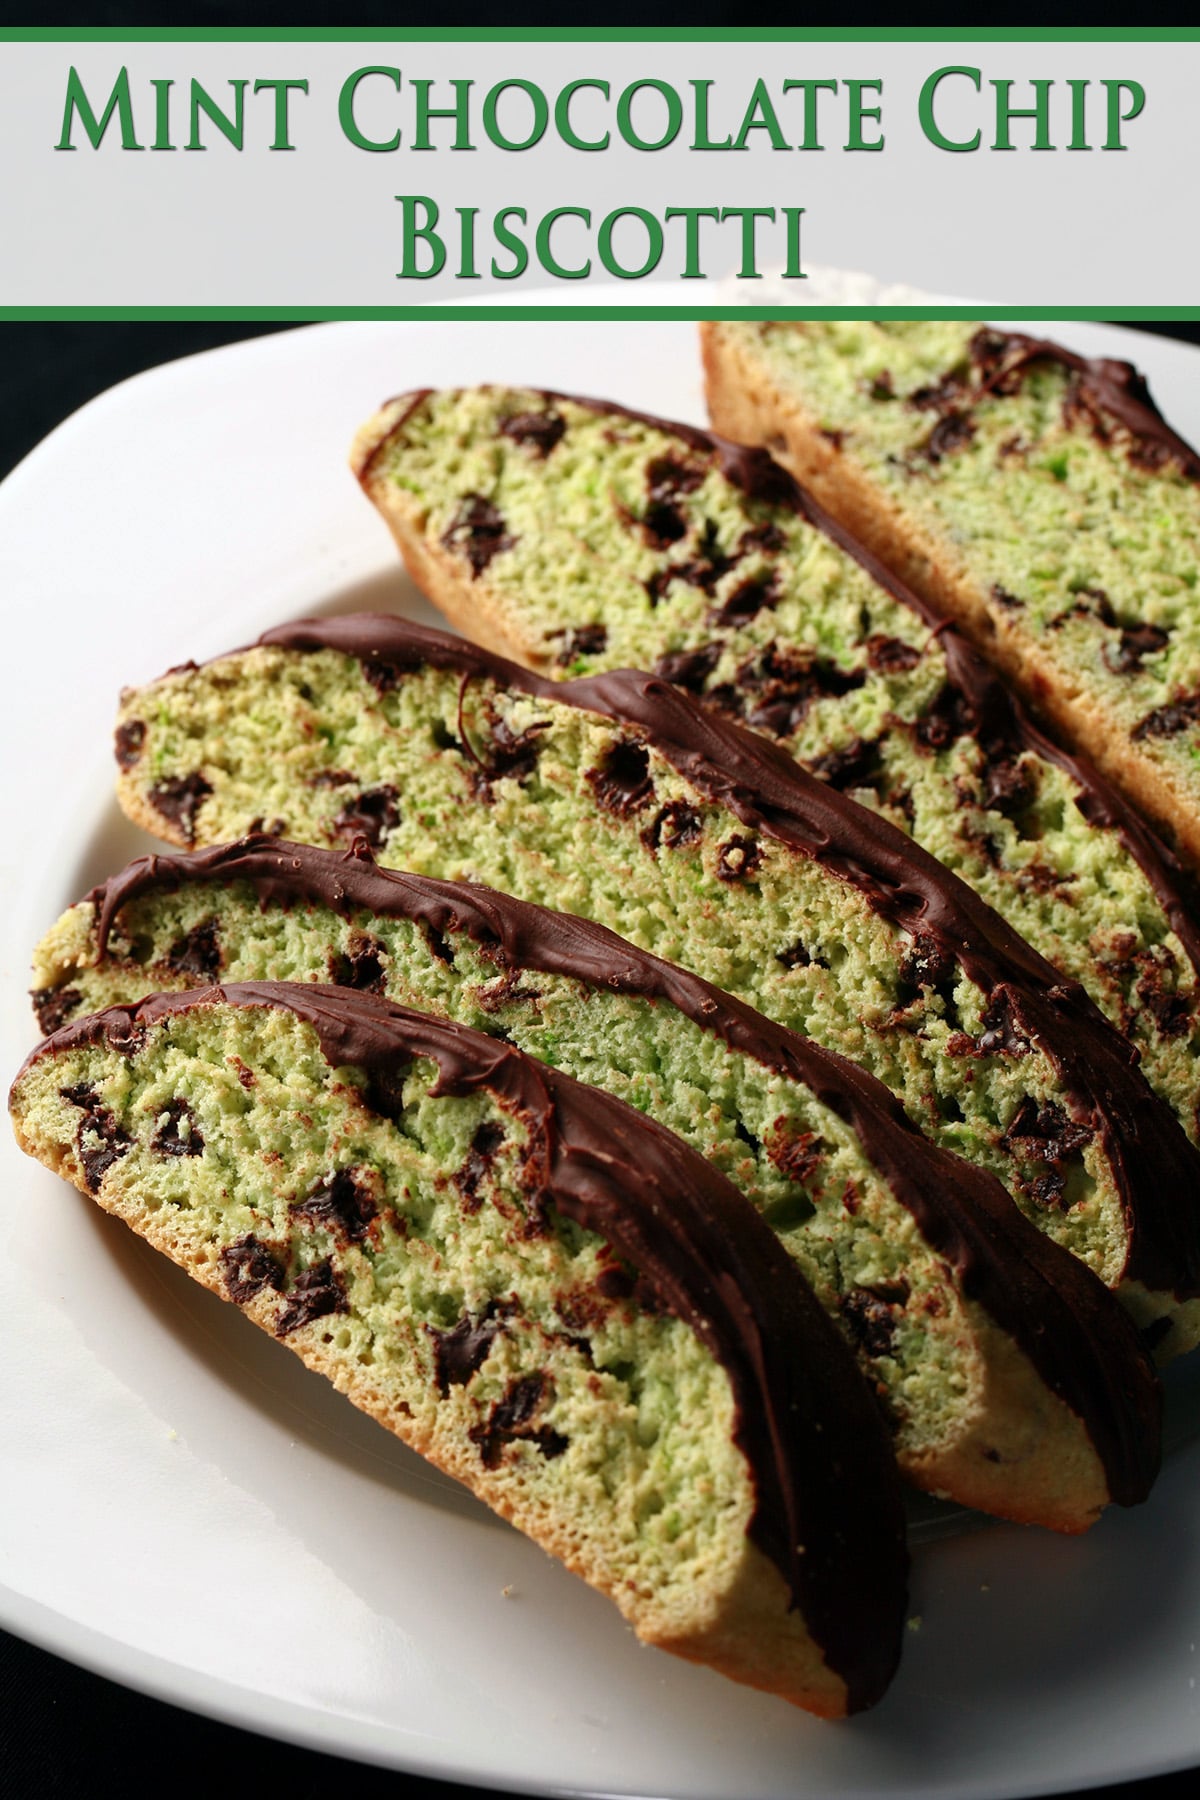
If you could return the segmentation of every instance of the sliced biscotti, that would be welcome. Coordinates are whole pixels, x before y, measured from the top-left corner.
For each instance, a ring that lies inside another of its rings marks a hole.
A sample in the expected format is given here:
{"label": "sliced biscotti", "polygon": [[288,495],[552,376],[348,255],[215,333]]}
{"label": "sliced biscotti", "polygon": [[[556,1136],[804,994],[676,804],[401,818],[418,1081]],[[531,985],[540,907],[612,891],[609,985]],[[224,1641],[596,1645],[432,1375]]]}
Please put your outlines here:
{"label": "sliced biscotti", "polygon": [[259,838],[212,850],[139,859],[64,915],[37,952],[38,1008],[46,1020],[135,999],[150,985],[171,988],[274,976],[334,983],[439,1010],[626,1100],[671,1129],[739,1186],[771,1225],[852,1347],[888,1415],[902,1472],[924,1488],[1010,1518],[1078,1530],[1110,1497],[1141,1498],[1154,1465],[1155,1391],[1130,1319],[1092,1275],[1025,1221],[996,1180],[925,1142],[885,1090],[863,1071],[600,927],[481,887],[380,870],[362,843],[343,853]]}
{"label": "sliced biscotti", "polygon": [[706,326],[704,340],[710,407],[719,429],[765,444],[904,577],[958,620],[1054,722],[1159,823],[1194,865],[1200,857],[1200,457],[1163,422],[1138,371],[1125,362],[1086,359],[1045,340],[962,322],[839,322]]}
{"label": "sliced biscotti", "polygon": [[906,1585],[902,1517],[888,1434],[852,1358],[778,1243],[740,1194],[670,1134],[623,1106],[480,1034],[344,989],[267,982],[160,997],[71,1023],[36,1050],[15,1083],[10,1104],[21,1144],[274,1334],[361,1406],[613,1598],[643,1638],[832,1717],[872,1703],[896,1664]]}
{"label": "sliced biscotti", "polygon": [[550,675],[587,674],[628,666],[652,669],[781,743],[811,771],[887,816],[967,882],[1065,975],[1077,981],[1138,1048],[1145,1077],[1174,1107],[1189,1135],[1200,1140],[1200,929],[1189,883],[1176,861],[1092,765],[1064,753],[1036,728],[1002,680],[936,609],[889,573],[762,451],[611,406],[519,389],[481,388],[416,394],[394,402],[360,432],[353,458],[366,492],[386,519],[414,576],[467,633]]}
{"label": "sliced biscotti", "polygon": [[555,684],[459,640],[391,616],[362,615],[300,622],[266,633],[258,645],[125,693],[117,735],[120,799],[132,818],[184,845],[227,841],[255,828],[326,846],[367,836],[383,863],[437,876],[482,880],[529,900],[592,917],[871,1069],[936,1141],[997,1173],[1034,1220],[1121,1290],[1141,1323],[1195,1342],[1200,1259],[1195,1148],[1137,1071],[1135,1055],[1077,987],[1063,980],[963,884],[881,818],[811,776],[767,741],[713,716],[668,683],[626,672]]}

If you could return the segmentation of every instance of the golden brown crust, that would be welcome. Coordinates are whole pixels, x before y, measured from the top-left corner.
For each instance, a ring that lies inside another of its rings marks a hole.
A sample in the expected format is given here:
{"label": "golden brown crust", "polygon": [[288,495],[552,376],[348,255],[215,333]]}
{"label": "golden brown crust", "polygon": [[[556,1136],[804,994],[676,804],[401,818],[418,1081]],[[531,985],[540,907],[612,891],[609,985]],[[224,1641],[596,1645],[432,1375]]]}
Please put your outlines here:
{"label": "golden brown crust", "polygon": [[953,620],[1069,741],[1081,750],[1152,819],[1187,859],[1200,868],[1200,817],[1172,771],[1154,762],[1095,696],[1070,685],[1019,621],[999,608],[972,577],[949,538],[921,527],[880,491],[855,457],[820,430],[816,421],[791,397],[769,387],[733,337],[718,322],[700,325],[708,405],[714,429],[740,442],[764,446],[839,520],[912,587]]}
{"label": "golden brown crust", "polygon": [[411,410],[413,396],[403,396],[389,403],[362,426],[351,446],[350,465],[368,497],[387,524],[411,578],[455,628],[489,650],[544,673],[553,673],[546,655],[539,654],[522,631],[519,613],[515,620],[499,594],[489,585],[485,573],[464,581],[461,559],[447,551],[434,551],[425,539],[420,509],[414,499],[379,473],[380,459]]}

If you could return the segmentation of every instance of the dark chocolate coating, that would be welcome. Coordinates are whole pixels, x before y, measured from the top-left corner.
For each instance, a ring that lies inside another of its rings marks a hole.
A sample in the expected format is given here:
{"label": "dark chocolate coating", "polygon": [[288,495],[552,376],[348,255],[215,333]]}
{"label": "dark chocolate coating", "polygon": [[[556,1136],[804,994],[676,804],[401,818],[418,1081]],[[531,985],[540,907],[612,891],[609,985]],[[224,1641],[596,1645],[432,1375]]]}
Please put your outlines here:
{"label": "dark chocolate coating", "polygon": [[1082,1420],[1103,1463],[1113,1499],[1127,1505],[1144,1499],[1158,1466],[1159,1387],[1128,1314],[1087,1268],[1029,1223],[994,1176],[936,1147],[921,1135],[884,1084],[844,1058],[774,1023],[702,979],[635,947],[596,923],[533,905],[477,884],[455,883],[377,868],[364,843],[344,854],[260,837],[189,854],[144,856],[92,892],[100,957],[122,908],[138,897],[203,882],[247,882],[263,906],[313,903],[349,918],[360,912],[418,922],[435,943],[465,932],[503,970],[561,975],[604,992],[627,994],[669,1005],[740,1053],[806,1087],[853,1127],[865,1152],[932,1247],[957,1270],[965,1290],[1023,1350],[1049,1388]]}
{"label": "dark chocolate coating", "polygon": [[36,1050],[30,1061],[96,1042],[136,1047],[150,1025],[176,1014],[212,1004],[284,1008],[315,1028],[331,1068],[355,1067],[378,1079],[420,1057],[438,1065],[437,1095],[486,1093],[529,1125],[530,1192],[600,1237],[633,1267],[656,1302],[685,1321],[728,1372],[737,1405],[735,1436],[752,1470],[756,1497],[750,1535],[778,1569],[828,1663],[845,1681],[851,1711],[868,1705],[884,1691],[899,1658],[907,1566],[899,1485],[887,1430],[852,1356],[782,1247],[743,1195],[680,1140],[609,1095],[588,1088],[487,1036],[354,991],[325,986],[266,982],[199,989],[111,1008],[66,1026]]}
{"label": "dark chocolate coating", "polygon": [[556,683],[458,638],[388,615],[363,614],[293,622],[264,633],[258,643],[304,652],[328,648],[357,658],[367,670],[411,671],[426,665],[633,725],[685,778],[756,832],[811,858],[859,890],[874,910],[908,932],[922,932],[955,958],[997,1009],[1046,1052],[1080,1118],[1089,1120],[1100,1133],[1122,1198],[1129,1235],[1125,1277],[1183,1298],[1200,1294],[1200,1158],[1168,1104],[1155,1095],[1139,1072],[1134,1048],[1112,1027],[1079,984],[1063,977],[969,887],[891,824],[808,773],[779,747],[724,718],[713,716],[680,690],[654,677],[627,670]]}

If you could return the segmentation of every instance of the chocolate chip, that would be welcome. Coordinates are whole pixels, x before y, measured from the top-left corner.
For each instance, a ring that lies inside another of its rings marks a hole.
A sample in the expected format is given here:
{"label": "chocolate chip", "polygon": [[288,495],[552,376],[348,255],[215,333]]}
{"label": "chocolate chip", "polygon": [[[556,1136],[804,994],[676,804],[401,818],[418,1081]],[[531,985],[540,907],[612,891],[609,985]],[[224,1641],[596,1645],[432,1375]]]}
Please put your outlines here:
{"label": "chocolate chip", "polygon": [[890,370],[885,369],[878,372],[868,383],[868,394],[871,399],[880,402],[895,399],[895,392],[893,380]]}
{"label": "chocolate chip", "polygon": [[972,734],[975,728],[975,717],[969,702],[960,690],[950,684],[946,684],[930,707],[915,722],[914,733],[917,743],[926,749],[937,751],[945,748],[960,736]]}
{"label": "chocolate chip", "polygon": [[330,979],[334,985],[359,991],[384,992],[386,987],[385,952],[381,942],[367,934],[356,933],[351,936],[344,953],[329,955]]}
{"label": "chocolate chip", "polygon": [[284,1268],[274,1255],[250,1233],[220,1253],[219,1260],[227,1294],[237,1304],[242,1305],[265,1288],[282,1291],[285,1279]]}
{"label": "chocolate chip", "polygon": [[453,1178],[462,1196],[465,1210],[471,1213],[478,1212],[484,1198],[480,1190],[484,1179],[490,1175],[493,1161],[506,1140],[503,1128],[495,1121],[482,1121],[473,1135],[465,1161]]}
{"label": "chocolate chip", "polygon": [[310,778],[307,785],[314,789],[335,788],[357,784],[357,778],[351,771],[338,769],[324,771]]}
{"label": "chocolate chip", "polygon": [[376,1203],[369,1189],[354,1170],[342,1168],[328,1173],[317,1182],[305,1197],[290,1203],[289,1213],[331,1232],[339,1241],[362,1242],[367,1236],[369,1227],[377,1212]]}
{"label": "chocolate chip", "polygon": [[667,564],[644,582],[653,609],[664,598],[672,581],[676,580],[699,588],[711,596],[718,582],[751,547],[766,547],[766,536],[774,527],[761,527],[744,533],[734,554],[729,556],[720,550],[717,527],[712,520],[706,520],[695,555],[689,559]]}
{"label": "chocolate chip", "polygon": [[948,456],[964,448],[975,436],[975,428],[969,417],[956,413],[948,413],[938,421],[920,451],[930,463],[936,464]]}
{"label": "chocolate chip", "polygon": [[156,783],[149,788],[147,797],[155,810],[163,817],[176,826],[189,845],[194,844],[198,810],[203,800],[212,794],[213,787],[198,771],[187,776],[172,778]]}
{"label": "chocolate chip", "polygon": [[921,650],[899,639],[879,633],[873,633],[868,637],[866,645],[868,665],[874,670],[887,674],[901,673],[909,671],[918,665],[921,659]]}
{"label": "chocolate chip", "polygon": [[1200,723],[1200,695],[1182,696],[1176,701],[1154,710],[1145,717],[1133,731],[1132,736],[1135,741],[1144,741],[1148,739],[1173,736],[1193,727]]}
{"label": "chocolate chip", "polygon": [[1039,1102],[1028,1094],[1022,1101],[1001,1140],[1006,1147],[1050,1165],[1049,1173],[1038,1177],[1030,1183],[1030,1193],[1038,1205],[1062,1208],[1064,1201],[1065,1177],[1063,1165],[1078,1154],[1094,1135],[1092,1128],[1071,1120],[1063,1109],[1053,1101]]}
{"label": "chocolate chip", "polygon": [[893,1355],[896,1347],[896,1323],[890,1306],[868,1288],[855,1286],[839,1297],[838,1305],[840,1313],[854,1342],[867,1356],[872,1358]]}
{"label": "chocolate chip", "polygon": [[607,646],[608,630],[604,624],[592,624],[568,629],[563,634],[563,643],[555,659],[556,667],[568,667],[578,658],[602,654]]}
{"label": "chocolate chip", "polygon": [[220,970],[222,960],[217,921],[215,917],[199,923],[173,944],[165,959],[168,967],[177,974],[212,976]]}
{"label": "chocolate chip", "polygon": [[454,949],[442,932],[428,920],[421,920],[421,925],[431,953],[438,960],[448,966],[453,966],[455,959]]}
{"label": "chocolate chip", "polygon": [[776,953],[776,960],[786,968],[806,967],[814,964],[821,967],[828,967],[822,959],[814,956],[802,941],[796,940],[793,944]]}
{"label": "chocolate chip", "polygon": [[464,740],[463,748],[473,764],[472,783],[478,796],[490,803],[492,783],[507,778],[524,781],[535,771],[540,751],[539,736],[549,728],[549,722],[536,722],[520,734],[514,731],[508,721],[493,709],[488,709],[487,718],[489,737],[481,750]]}
{"label": "chocolate chip", "polygon": [[792,1120],[781,1118],[776,1121],[767,1145],[770,1160],[788,1179],[805,1186],[810,1186],[818,1173],[829,1148],[820,1137],[811,1132],[796,1130]]}
{"label": "chocolate chip", "polygon": [[685,802],[677,800],[666,804],[658,811],[651,823],[640,835],[642,843],[653,852],[661,847],[669,849],[680,848],[699,839],[704,831],[701,814]]}
{"label": "chocolate chip", "polygon": [[458,512],[440,540],[443,545],[464,555],[471,566],[473,578],[477,578],[496,555],[512,548],[517,540],[507,533],[503,517],[494,504],[481,495],[474,493],[463,496]]}
{"label": "chocolate chip", "polygon": [[1017,610],[1022,608],[1024,603],[1021,599],[998,584],[993,584],[991,591],[992,599],[999,605],[1007,610]]}
{"label": "chocolate chip", "polygon": [[654,673],[661,679],[695,694],[701,693],[707,680],[722,655],[722,644],[714,641],[692,650],[669,653],[659,658],[654,667]]}
{"label": "chocolate chip", "polygon": [[807,768],[837,791],[870,786],[880,768],[880,750],[878,741],[855,738],[849,744],[808,761]]}
{"label": "chocolate chip", "polygon": [[953,413],[965,397],[963,373],[958,370],[951,370],[936,382],[925,384],[908,394],[906,405],[915,410],[934,410],[944,415]]}
{"label": "chocolate chip", "polygon": [[343,808],[334,821],[334,829],[339,836],[353,838],[361,835],[373,849],[380,848],[384,840],[401,822],[401,815],[397,805],[398,791],[393,785],[384,784],[364,791]]}
{"label": "chocolate chip", "polygon": [[127,770],[133,767],[139,759],[144,743],[146,732],[145,721],[135,719],[123,723],[116,728],[114,735],[114,750],[115,758],[120,768]]}
{"label": "chocolate chip", "polygon": [[1143,623],[1122,630],[1118,650],[1115,657],[1109,659],[1109,666],[1115,673],[1126,674],[1141,673],[1145,656],[1154,654],[1166,647],[1169,640],[1169,633],[1165,630],[1150,624]]}
{"label": "chocolate chip", "polygon": [[586,780],[593,790],[598,805],[605,811],[623,819],[646,807],[654,798],[654,788],[649,773],[649,755],[644,746],[630,739],[618,739],[605,753],[600,764],[587,772]]}
{"label": "chocolate chip", "polygon": [[98,1191],[107,1170],[133,1147],[134,1139],[118,1125],[112,1112],[101,1103],[95,1089],[86,1083],[59,1090],[62,1097],[81,1109],[83,1114],[76,1130],[76,1144],[88,1191],[94,1194]]}
{"label": "chocolate chip", "polygon": [[718,879],[731,883],[748,877],[754,873],[761,864],[763,853],[755,839],[739,836],[735,836],[719,847],[716,870]]}
{"label": "chocolate chip", "polygon": [[484,1468],[494,1469],[500,1466],[503,1452],[507,1445],[520,1441],[532,1442],[548,1461],[567,1450],[569,1439],[548,1427],[535,1427],[528,1424],[545,1398],[548,1383],[545,1375],[539,1372],[518,1379],[510,1384],[504,1396],[492,1408],[487,1423],[471,1428],[468,1435],[478,1447]]}
{"label": "chocolate chip", "polygon": [[283,818],[277,817],[267,826],[262,816],[258,816],[249,823],[247,835],[251,836],[260,835],[276,839],[282,838],[287,833],[287,823]]}
{"label": "chocolate chip", "polygon": [[553,409],[540,412],[529,412],[513,415],[501,421],[500,430],[501,434],[533,449],[543,461],[557,445],[567,429],[566,420]]}
{"label": "chocolate chip", "polygon": [[396,1123],[403,1118],[405,1110],[404,1090],[412,1059],[398,1056],[389,1066],[376,1066],[371,1072],[363,1094],[364,1103],[379,1116]]}
{"label": "chocolate chip", "polygon": [[918,931],[913,934],[910,945],[901,962],[899,976],[902,987],[915,992],[925,990],[942,993],[953,988],[957,974],[957,962],[953,953],[929,931]]}
{"label": "chocolate chip", "polygon": [[1170,1315],[1163,1314],[1139,1330],[1138,1335],[1145,1350],[1149,1353],[1153,1353],[1169,1334],[1175,1322]]}
{"label": "chocolate chip", "polygon": [[174,1157],[191,1157],[203,1154],[205,1140],[196,1121],[194,1111],[186,1100],[174,1098],[162,1109],[163,1117],[151,1142],[151,1148],[161,1154]]}
{"label": "chocolate chip", "polygon": [[775,606],[779,600],[778,571],[770,571],[767,575],[751,577],[742,582],[729,594],[720,607],[713,610],[709,615],[711,623],[726,627],[739,627],[746,624],[764,610]]}
{"label": "chocolate chip", "polygon": [[496,1336],[502,1334],[516,1309],[511,1301],[492,1299],[475,1319],[466,1313],[453,1328],[442,1330],[429,1326],[424,1327],[434,1344],[435,1377],[440,1394],[445,1398],[451,1386],[465,1385],[486,1359]]}
{"label": "chocolate chip", "polygon": [[31,999],[42,1034],[48,1037],[70,1018],[82,1002],[83,996],[80,990],[71,987],[61,988],[50,987],[32,991]]}
{"label": "chocolate chip", "polygon": [[706,699],[740,716],[754,729],[787,738],[800,728],[812,703],[824,697],[839,697],[862,686],[866,677],[861,670],[846,671],[833,662],[773,641],[758,655],[747,659],[738,669],[728,696],[723,688],[710,691]]}
{"label": "chocolate chip", "polygon": [[1010,818],[1015,817],[1030,806],[1037,796],[1037,778],[1035,765],[1014,755],[999,754],[985,759],[983,770],[983,797],[986,806]]}
{"label": "chocolate chip", "polygon": [[327,1259],[301,1272],[296,1278],[287,1297],[288,1303],[275,1327],[275,1335],[281,1338],[298,1328],[322,1317],[348,1310],[343,1280]]}

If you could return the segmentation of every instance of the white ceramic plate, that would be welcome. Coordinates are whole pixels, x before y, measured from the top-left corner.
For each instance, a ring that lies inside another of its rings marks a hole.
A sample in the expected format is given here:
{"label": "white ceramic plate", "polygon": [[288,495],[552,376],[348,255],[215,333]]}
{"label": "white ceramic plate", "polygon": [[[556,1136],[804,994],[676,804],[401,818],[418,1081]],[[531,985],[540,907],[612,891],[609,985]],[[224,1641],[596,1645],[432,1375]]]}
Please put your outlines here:
{"label": "white ceramic plate", "polygon": [[[874,1714],[836,1728],[637,1644],[612,1608],[351,1408],[289,1354],[15,1150],[3,1133],[0,1199],[0,1455],[0,1622],[57,1652],[166,1699],[285,1738],[406,1769],[523,1791],[754,1800],[788,1796],[1015,1796],[1108,1781],[1200,1762],[1199,1365],[1172,1374],[1173,1451],[1151,1503],[1074,1541],[925,1511],[918,1522],[910,1634],[900,1677]],[[235,346],[157,369],[102,396],[53,433],[0,488],[0,589],[7,609],[0,947],[2,1067],[14,1071],[35,1036],[24,997],[29,947],[66,903],[148,844],[120,820],[110,797],[109,731],[118,687],[247,641],[272,623],[318,608],[376,607],[426,613],[343,462],[353,428],[385,395],[413,386],[500,380],[609,395],[672,417],[703,419],[693,329],[683,324],[503,322],[320,326]],[[1055,328],[1083,351],[1136,356],[1184,434],[1200,439],[1200,357],[1190,348],[1087,324]]]}

